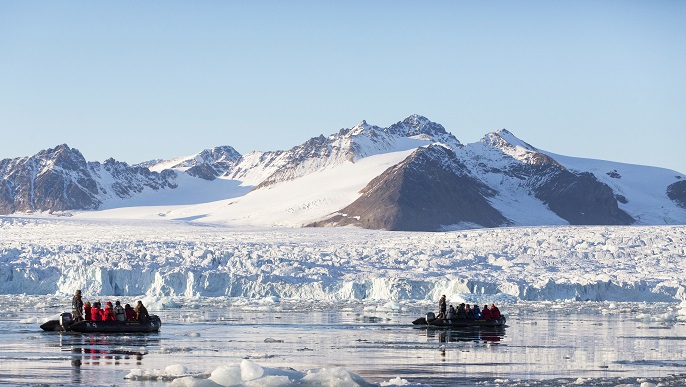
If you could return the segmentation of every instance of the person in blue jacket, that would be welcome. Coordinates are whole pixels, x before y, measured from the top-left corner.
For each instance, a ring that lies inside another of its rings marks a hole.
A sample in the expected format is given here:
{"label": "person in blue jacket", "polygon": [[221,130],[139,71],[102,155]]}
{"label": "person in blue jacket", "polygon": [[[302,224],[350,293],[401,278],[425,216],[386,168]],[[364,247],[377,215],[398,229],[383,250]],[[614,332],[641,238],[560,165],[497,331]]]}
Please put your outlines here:
{"label": "person in blue jacket", "polygon": [[478,304],[475,303],[473,310],[474,319],[476,320],[482,318],[482,315],[480,310]]}

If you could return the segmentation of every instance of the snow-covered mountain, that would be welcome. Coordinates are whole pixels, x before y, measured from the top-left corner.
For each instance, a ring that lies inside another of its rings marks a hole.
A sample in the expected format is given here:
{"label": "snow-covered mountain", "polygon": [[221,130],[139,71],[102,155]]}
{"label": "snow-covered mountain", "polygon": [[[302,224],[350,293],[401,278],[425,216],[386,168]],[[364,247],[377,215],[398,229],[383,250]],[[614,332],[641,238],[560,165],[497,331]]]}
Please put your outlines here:
{"label": "snow-covered mountain", "polygon": [[504,129],[486,135],[478,142],[464,145],[440,125],[418,115],[413,115],[386,128],[363,122],[327,136],[321,135],[288,150],[252,152],[242,156],[229,146],[208,149],[194,155],[165,161],[157,160],[132,167],[109,159],[103,164],[86,162],[77,150],[78,156],[56,157],[52,154],[66,145],[26,158],[2,160],[0,165],[3,181],[0,190],[0,213],[35,211],[71,211],[72,215],[85,218],[111,217],[123,218],[178,219],[238,225],[294,227],[311,226],[353,226],[376,229],[429,231],[479,227],[552,225],[641,225],[686,224],[686,181],[681,173],[667,169],[563,156],[539,149]]}
{"label": "snow-covered mountain", "polygon": [[[583,168],[567,168],[552,155],[546,153],[515,137],[512,133],[504,129],[497,132],[488,134],[478,143],[470,144],[460,151],[460,157],[472,172],[476,174],[486,184],[499,192],[492,202],[493,206],[501,211],[516,224],[633,224],[636,220],[619,207],[619,202],[627,200],[620,193],[616,193],[604,182],[593,173]],[[526,212],[534,219],[525,220],[511,211]],[[530,203],[520,204],[522,199],[531,199]],[[530,205],[534,207],[534,211],[527,211]]]}
{"label": "snow-covered mountain", "polygon": [[213,148],[204,150],[194,155],[190,156],[177,158],[170,160],[164,160],[158,159],[138,164],[136,166],[145,167],[151,170],[160,172],[167,169],[182,170],[192,176],[201,178],[207,180],[213,180],[218,176],[222,175],[234,167],[241,156],[232,146],[220,146]]}
{"label": "snow-covered mountain", "polygon": [[370,125],[365,120],[350,129],[342,129],[338,132],[327,137],[322,135],[312,138],[304,143],[287,151],[267,152],[256,152],[249,155],[239,162],[235,169],[226,173],[225,177],[246,181],[259,188],[301,177],[314,172],[345,163],[353,163],[363,158],[384,153],[405,151],[438,142],[453,147],[461,147],[460,142],[440,125],[418,115],[413,115],[387,128]]}
{"label": "snow-covered mountain", "polygon": [[109,159],[102,164],[98,162],[87,162],[80,152],[63,144],[51,149],[44,150],[33,156],[13,159],[0,160],[0,174],[2,181],[0,188],[0,214],[7,214],[17,212],[46,211],[51,212],[77,209],[96,210],[108,199],[121,199],[130,198],[148,190],[156,191],[176,188],[176,172],[168,170],[157,173],[142,167],[132,167],[124,163]]}

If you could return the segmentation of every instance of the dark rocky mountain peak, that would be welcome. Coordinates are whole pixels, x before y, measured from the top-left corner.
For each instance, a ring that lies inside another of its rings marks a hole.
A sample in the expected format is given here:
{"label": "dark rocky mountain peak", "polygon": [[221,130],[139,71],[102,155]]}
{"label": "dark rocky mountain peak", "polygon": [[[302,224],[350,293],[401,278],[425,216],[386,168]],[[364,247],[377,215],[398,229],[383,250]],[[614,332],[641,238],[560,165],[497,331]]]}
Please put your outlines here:
{"label": "dark rocky mountain peak", "polygon": [[327,219],[310,224],[310,226],[339,226],[352,225],[365,228],[376,229],[416,231],[435,231],[457,224],[466,224],[472,226],[493,227],[509,223],[506,218],[489,204],[487,197],[492,197],[496,193],[477,179],[471,176],[452,150],[440,145],[430,145],[416,150],[402,162],[391,167],[370,182],[361,192],[360,198]]}
{"label": "dark rocky mountain peak", "polygon": [[68,170],[78,170],[86,166],[87,163],[84,157],[79,150],[75,148],[71,148],[66,144],[61,144],[52,149],[42,150],[30,158],[32,159],[46,165],[50,164]]}
{"label": "dark rocky mountain peak", "polygon": [[187,167],[186,173],[192,176],[208,180],[213,180],[217,177],[226,173],[238,163],[242,156],[232,146],[221,146],[201,151],[196,156],[178,164],[174,167]]}
{"label": "dark rocky mountain peak", "polygon": [[448,134],[443,126],[437,123],[431,121],[427,118],[417,114],[413,114],[401,121],[392,125],[387,129],[389,133],[396,135],[408,137],[425,134],[431,136]]}
{"label": "dark rocky mountain peak", "polygon": [[219,162],[234,162],[241,158],[241,154],[232,147],[230,146],[219,146],[213,148],[204,150],[200,152],[197,158],[201,161],[206,164],[213,164]]}

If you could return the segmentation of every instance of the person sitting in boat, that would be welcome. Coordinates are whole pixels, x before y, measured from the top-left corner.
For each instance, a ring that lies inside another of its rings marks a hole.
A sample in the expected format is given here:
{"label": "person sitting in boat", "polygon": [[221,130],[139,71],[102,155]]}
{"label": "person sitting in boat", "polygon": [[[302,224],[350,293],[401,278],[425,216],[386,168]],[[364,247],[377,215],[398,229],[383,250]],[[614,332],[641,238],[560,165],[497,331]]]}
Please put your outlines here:
{"label": "person sitting in boat", "polygon": [[136,313],[134,309],[129,305],[131,304],[126,304],[124,308],[126,319],[128,321],[132,321],[136,320]]}
{"label": "person sitting in boat", "polygon": [[455,309],[453,305],[450,305],[447,314],[447,318],[448,320],[452,320],[455,319],[456,315],[456,313]]}
{"label": "person sitting in boat", "polygon": [[467,317],[465,306],[465,305],[466,304],[462,303],[458,306],[457,313],[457,319],[466,319]]}
{"label": "person sitting in boat", "polygon": [[149,315],[147,310],[143,304],[142,301],[139,300],[135,309],[138,321],[146,321],[149,319]]}
{"label": "person sitting in boat", "polygon": [[470,305],[471,304],[466,304],[465,309],[467,317],[467,319],[471,320],[474,319],[473,311]]}
{"label": "person sitting in boat", "polygon": [[446,317],[446,311],[447,307],[446,296],[444,295],[442,295],[439,301],[439,311],[438,318],[443,319],[447,318]]}
{"label": "person sitting in boat", "polygon": [[102,317],[103,311],[101,308],[101,303],[99,302],[95,302],[92,307],[91,310],[91,321],[102,321]]}
{"label": "person sitting in boat", "polygon": [[478,304],[475,304],[473,310],[473,318],[476,320],[483,318],[480,310]]}
{"label": "person sitting in boat", "polygon": [[106,304],[102,317],[102,321],[114,321],[115,319],[112,302],[108,301],[107,300]]}
{"label": "person sitting in boat", "polygon": [[117,300],[113,309],[114,315],[116,321],[125,321],[126,319],[126,314],[124,309],[121,305],[120,301]]}
{"label": "person sitting in boat", "polygon": [[498,308],[492,303],[490,308],[491,312],[492,318],[497,319],[501,318],[501,314]]}
{"label": "person sitting in boat", "polygon": [[487,320],[491,319],[492,317],[491,311],[488,309],[488,305],[484,305],[484,306],[481,312],[482,314],[482,319]]}
{"label": "person sitting in boat", "polygon": [[75,294],[72,299],[72,316],[73,320],[77,322],[83,320],[83,309],[84,305],[82,299],[81,290],[76,290]]}
{"label": "person sitting in boat", "polygon": [[92,320],[91,311],[91,303],[88,301],[86,301],[84,305],[84,318],[86,321],[90,321]]}

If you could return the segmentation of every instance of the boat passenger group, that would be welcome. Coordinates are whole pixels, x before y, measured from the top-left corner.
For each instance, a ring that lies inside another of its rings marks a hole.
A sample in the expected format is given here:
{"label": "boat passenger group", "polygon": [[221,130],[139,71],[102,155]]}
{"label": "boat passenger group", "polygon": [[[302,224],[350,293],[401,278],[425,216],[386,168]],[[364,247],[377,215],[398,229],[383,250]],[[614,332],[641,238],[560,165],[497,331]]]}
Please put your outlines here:
{"label": "boat passenger group", "polygon": [[72,299],[72,317],[75,322],[82,321],[146,321],[150,318],[148,312],[140,299],[137,303],[137,307],[133,308],[128,304],[122,307],[120,301],[116,301],[114,306],[111,301],[107,301],[103,310],[99,301],[92,304],[88,301],[84,303],[82,299],[81,290],[77,290]]}
{"label": "boat passenger group", "polygon": [[472,309],[469,304],[461,303],[456,310],[452,304],[447,308],[446,296],[442,295],[439,301],[439,313],[437,318],[450,320],[457,319],[466,319],[483,320],[498,319],[502,316],[499,310],[492,302],[490,309],[486,304],[481,311],[476,303]]}

